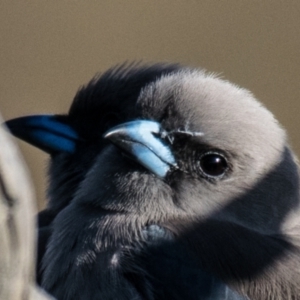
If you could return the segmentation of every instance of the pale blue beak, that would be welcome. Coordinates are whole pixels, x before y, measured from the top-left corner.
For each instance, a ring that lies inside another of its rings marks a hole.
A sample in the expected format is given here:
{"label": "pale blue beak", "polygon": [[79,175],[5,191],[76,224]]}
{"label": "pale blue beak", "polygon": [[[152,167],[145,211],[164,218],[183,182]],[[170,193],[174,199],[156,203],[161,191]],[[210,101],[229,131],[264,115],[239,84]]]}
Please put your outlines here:
{"label": "pale blue beak", "polygon": [[163,178],[167,175],[168,171],[172,168],[178,168],[174,157],[168,145],[164,142],[162,138],[160,137],[163,131],[159,123],[152,121],[142,120],[144,121],[134,121],[121,124],[109,130],[104,134],[104,138],[108,139],[114,144],[126,153],[130,154],[135,160],[157,176]]}

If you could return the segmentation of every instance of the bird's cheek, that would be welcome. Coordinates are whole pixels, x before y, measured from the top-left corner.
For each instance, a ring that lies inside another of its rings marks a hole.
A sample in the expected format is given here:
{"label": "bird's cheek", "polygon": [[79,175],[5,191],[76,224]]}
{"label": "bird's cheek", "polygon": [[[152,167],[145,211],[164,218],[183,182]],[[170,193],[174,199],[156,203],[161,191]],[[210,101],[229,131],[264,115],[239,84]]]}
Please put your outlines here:
{"label": "bird's cheek", "polygon": [[183,173],[178,171],[176,175],[176,180],[174,177],[171,184],[171,186],[174,192],[174,195],[176,206],[182,213],[187,215],[196,217],[198,219],[205,219],[210,217],[216,214],[223,207],[223,203],[224,195],[221,189],[216,188],[216,185],[213,184],[202,179],[195,178],[186,173]]}

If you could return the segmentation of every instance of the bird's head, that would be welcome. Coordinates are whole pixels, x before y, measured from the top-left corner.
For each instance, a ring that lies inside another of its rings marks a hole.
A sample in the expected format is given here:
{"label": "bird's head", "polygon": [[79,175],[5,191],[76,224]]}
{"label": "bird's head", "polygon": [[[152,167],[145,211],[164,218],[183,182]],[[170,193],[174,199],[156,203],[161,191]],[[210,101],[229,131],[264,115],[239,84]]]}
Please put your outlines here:
{"label": "bird's head", "polygon": [[166,65],[156,65],[151,67],[137,67],[113,69],[94,79],[78,92],[68,114],[59,116],[33,116],[16,119],[6,122],[12,133],[51,154],[50,181],[50,204],[57,210],[70,202],[98,207],[106,211],[140,216],[145,224],[158,222],[179,217],[201,220],[212,218],[229,221],[264,232],[272,232],[280,230],[288,216],[299,206],[299,187],[298,168],[293,154],[288,145],[285,132],[270,112],[246,90],[214,76],[197,70]]}

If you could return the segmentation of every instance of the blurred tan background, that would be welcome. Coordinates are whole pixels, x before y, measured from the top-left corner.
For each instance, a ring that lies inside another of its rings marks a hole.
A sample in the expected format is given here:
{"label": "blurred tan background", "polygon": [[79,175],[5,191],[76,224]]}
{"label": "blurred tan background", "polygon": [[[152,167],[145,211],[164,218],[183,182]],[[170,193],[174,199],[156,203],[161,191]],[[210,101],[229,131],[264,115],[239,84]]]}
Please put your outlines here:
{"label": "blurred tan background", "polygon": [[[177,62],[203,68],[214,72],[221,73],[223,77],[251,90],[277,117],[290,134],[290,140],[296,152],[300,155],[300,120],[298,116],[300,109],[300,0],[265,0],[261,1],[235,0],[193,0],[156,0],[152,1],[134,0],[67,0],[55,1],[37,0],[17,1],[1,0],[0,7],[0,110],[5,119],[28,114],[66,112],[78,87],[86,82],[97,72],[102,71],[115,64],[127,60],[133,60]],[[19,142],[32,174],[39,201],[39,208],[43,207],[47,156],[35,148]]]}

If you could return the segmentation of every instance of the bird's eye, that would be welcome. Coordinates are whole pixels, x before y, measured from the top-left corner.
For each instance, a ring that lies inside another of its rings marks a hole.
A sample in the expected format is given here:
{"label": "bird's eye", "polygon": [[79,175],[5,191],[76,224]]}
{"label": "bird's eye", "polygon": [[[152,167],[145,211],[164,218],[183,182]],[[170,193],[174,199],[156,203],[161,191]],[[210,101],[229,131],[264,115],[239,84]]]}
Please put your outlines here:
{"label": "bird's eye", "polygon": [[207,152],[200,157],[200,166],[201,170],[204,174],[205,175],[209,177],[219,177],[223,175],[226,171],[228,167],[227,161],[224,156],[218,153],[211,152]]}

